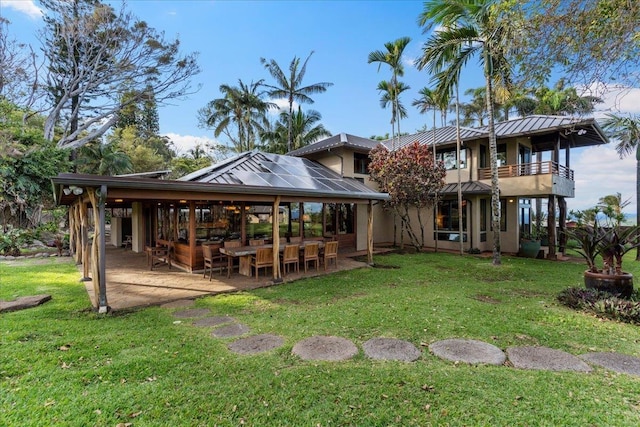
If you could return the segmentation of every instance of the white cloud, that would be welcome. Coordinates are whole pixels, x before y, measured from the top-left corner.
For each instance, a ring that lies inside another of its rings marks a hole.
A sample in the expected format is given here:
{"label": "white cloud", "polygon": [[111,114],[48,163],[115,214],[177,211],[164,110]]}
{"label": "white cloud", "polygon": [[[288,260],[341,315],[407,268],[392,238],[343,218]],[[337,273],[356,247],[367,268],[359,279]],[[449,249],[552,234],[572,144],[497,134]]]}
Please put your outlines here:
{"label": "white cloud", "polygon": [[24,13],[32,19],[38,19],[42,17],[43,13],[41,9],[35,4],[34,0],[2,0],[2,7],[5,7],[13,9],[20,13]]}
{"label": "white cloud", "polygon": [[[268,101],[276,104],[277,108],[273,108],[269,110],[269,114],[276,116],[279,116],[283,112],[288,112],[289,108],[289,103],[287,99],[281,98],[283,99],[272,99]],[[298,103],[294,101],[293,106],[293,112],[297,111]]]}
{"label": "white cloud", "polygon": [[635,197],[636,189],[636,160],[634,154],[621,159],[615,150],[615,142],[606,145],[589,147],[579,151],[578,155],[572,156],[571,167],[575,172],[575,190],[576,198],[568,199],[569,209],[584,209],[594,207],[601,197],[612,194],[621,193],[623,200],[629,199],[630,203],[625,209],[625,213],[636,213],[636,201]]}
{"label": "white cloud", "polygon": [[577,87],[579,93],[600,97],[604,102],[595,105],[596,109],[594,113],[594,117],[599,118],[603,118],[608,113],[618,114],[623,113],[640,113],[640,88],[635,88],[617,85],[613,86],[609,85],[604,85],[600,83],[595,83],[588,87]]}
{"label": "white cloud", "polygon": [[173,142],[176,151],[178,155],[185,154],[191,149],[195,148],[198,144],[202,146],[217,144],[219,142],[209,137],[204,136],[182,135],[174,133],[169,133],[162,135],[169,138]]}

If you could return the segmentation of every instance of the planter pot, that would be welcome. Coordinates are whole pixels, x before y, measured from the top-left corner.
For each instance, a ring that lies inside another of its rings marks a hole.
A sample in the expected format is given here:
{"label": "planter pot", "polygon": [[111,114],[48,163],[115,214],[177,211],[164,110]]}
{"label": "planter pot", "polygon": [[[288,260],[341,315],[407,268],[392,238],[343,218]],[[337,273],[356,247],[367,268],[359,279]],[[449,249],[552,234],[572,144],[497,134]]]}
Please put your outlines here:
{"label": "planter pot", "polygon": [[536,240],[522,240],[520,244],[520,252],[521,256],[529,258],[537,258],[539,252],[541,247],[541,242]]}
{"label": "planter pot", "polygon": [[623,273],[619,275],[612,275],[600,273],[594,273],[589,271],[585,271],[584,276],[584,280],[586,288],[594,289],[611,293],[624,298],[629,298],[633,291],[633,275],[629,273]]}

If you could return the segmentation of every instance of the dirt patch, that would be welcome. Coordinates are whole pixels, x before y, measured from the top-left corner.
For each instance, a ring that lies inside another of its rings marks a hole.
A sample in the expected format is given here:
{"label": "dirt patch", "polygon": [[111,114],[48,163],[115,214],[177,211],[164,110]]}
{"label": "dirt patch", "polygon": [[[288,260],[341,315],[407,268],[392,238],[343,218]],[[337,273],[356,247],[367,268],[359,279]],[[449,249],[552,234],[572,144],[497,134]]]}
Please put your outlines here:
{"label": "dirt patch", "polygon": [[240,339],[229,344],[228,347],[233,353],[249,355],[265,352],[280,347],[284,344],[284,338],[270,334],[262,334]]}
{"label": "dirt patch", "polygon": [[13,259],[4,259],[0,260],[0,263],[8,267],[24,266],[33,265],[43,265],[55,263],[65,263],[70,262],[73,258],[65,256],[61,257],[55,256],[48,256],[46,257],[24,257]]}
{"label": "dirt patch", "polygon": [[501,301],[487,295],[478,294],[473,296],[470,298],[483,302],[493,304],[497,304],[501,303]]}
{"label": "dirt patch", "polygon": [[164,308],[182,308],[191,307],[195,304],[195,300],[186,299],[182,299],[163,304],[159,307]]}
{"label": "dirt patch", "polygon": [[314,336],[301,341],[293,346],[292,353],[304,360],[342,361],[350,359],[358,353],[358,349],[351,341],[344,338],[332,336]]}
{"label": "dirt patch", "polygon": [[210,314],[210,309],[204,308],[200,308],[198,309],[192,309],[174,312],[173,316],[177,318],[189,318],[202,317],[207,315]]}
{"label": "dirt patch", "polygon": [[212,336],[219,338],[224,338],[240,336],[245,334],[249,332],[250,328],[243,324],[238,323],[235,323],[217,328],[212,332]]}
{"label": "dirt patch", "polygon": [[214,317],[207,317],[199,319],[193,322],[193,325],[199,327],[205,327],[218,326],[227,323],[233,322],[236,320],[231,317],[227,316],[216,316]]}
{"label": "dirt patch", "polygon": [[363,349],[366,355],[372,359],[385,360],[396,360],[410,362],[417,360],[421,355],[421,351],[411,343],[403,340],[388,338],[374,338],[363,343]]}

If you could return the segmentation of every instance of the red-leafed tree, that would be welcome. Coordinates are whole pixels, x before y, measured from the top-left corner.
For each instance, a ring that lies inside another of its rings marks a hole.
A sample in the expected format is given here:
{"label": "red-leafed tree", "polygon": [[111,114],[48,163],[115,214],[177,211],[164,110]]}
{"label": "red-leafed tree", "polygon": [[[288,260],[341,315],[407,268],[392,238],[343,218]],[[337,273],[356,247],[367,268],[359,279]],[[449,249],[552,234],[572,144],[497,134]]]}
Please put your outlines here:
{"label": "red-leafed tree", "polygon": [[[369,167],[370,176],[379,186],[381,191],[386,192],[390,195],[390,200],[385,203],[385,207],[395,212],[401,221],[402,229],[406,230],[412,245],[419,251],[424,245],[424,227],[421,217],[421,210],[434,204],[445,183],[446,169],[441,161],[436,161],[430,148],[415,142],[394,151],[390,151],[380,145],[370,152],[371,161]],[[420,231],[419,236],[416,232],[410,219],[410,212],[412,208],[416,210]]]}

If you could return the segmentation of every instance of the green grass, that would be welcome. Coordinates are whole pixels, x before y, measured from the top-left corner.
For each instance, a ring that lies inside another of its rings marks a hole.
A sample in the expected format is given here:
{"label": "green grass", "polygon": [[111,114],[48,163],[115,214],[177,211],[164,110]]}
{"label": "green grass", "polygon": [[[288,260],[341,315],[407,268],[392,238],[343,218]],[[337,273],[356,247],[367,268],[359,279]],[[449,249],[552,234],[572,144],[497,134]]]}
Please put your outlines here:
{"label": "green grass", "polygon": [[[503,257],[502,267],[492,267],[489,259],[438,253],[376,257],[378,265],[389,267],[354,270],[249,292],[199,299],[195,306],[211,308],[212,315],[230,315],[250,327],[253,333],[273,333],[286,338],[283,348],[255,356],[239,356],[226,349],[232,339],[211,338],[211,329],[193,327],[188,320],[177,323],[170,309],[150,308],[106,316],[93,313],[75,265],[66,264],[28,265],[13,268],[0,263],[0,299],[50,292],[54,299],[40,307],[0,315],[0,425],[14,426],[68,425],[114,426],[123,422],[134,426],[173,425],[325,426],[330,425],[380,426],[477,425],[503,426],[548,425],[578,426],[593,425],[635,426],[640,424],[640,378],[617,374],[596,367],[591,374],[519,370],[505,366],[473,366],[442,361],[430,354],[425,346],[437,340],[458,337],[482,340],[503,348],[520,345],[543,345],[577,354],[592,351],[614,351],[640,357],[640,327],[604,320],[560,306],[554,298],[562,288],[581,285],[584,264]],[[307,362],[290,354],[293,344],[312,335],[336,335],[350,339],[358,346],[372,337],[394,337],[409,340],[423,349],[423,356],[414,363],[373,361],[360,354],[347,362]],[[624,269],[640,275],[640,265],[627,258]]]}

